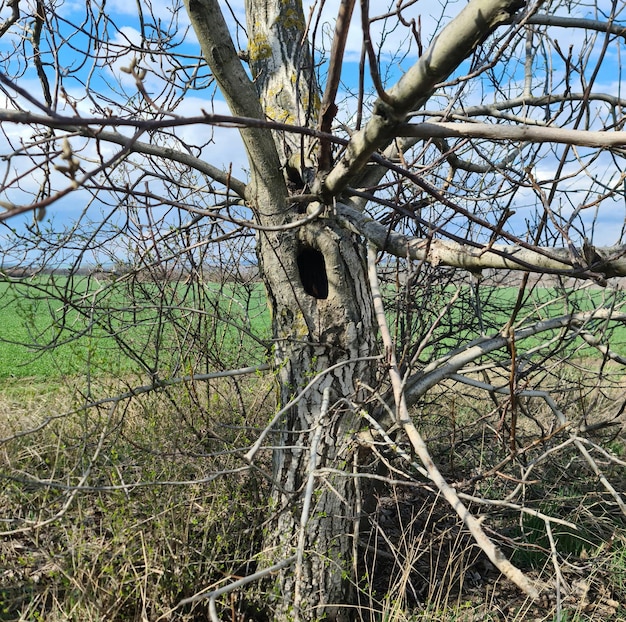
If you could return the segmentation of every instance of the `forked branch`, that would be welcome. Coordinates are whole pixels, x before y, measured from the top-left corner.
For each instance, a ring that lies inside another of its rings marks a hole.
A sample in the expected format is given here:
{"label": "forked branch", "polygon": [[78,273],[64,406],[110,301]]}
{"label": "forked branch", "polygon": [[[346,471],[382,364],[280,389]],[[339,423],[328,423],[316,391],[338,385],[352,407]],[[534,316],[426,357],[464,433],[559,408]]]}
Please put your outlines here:
{"label": "forked branch", "polygon": [[510,19],[525,3],[518,0],[471,0],[456,18],[445,27],[419,59],[389,92],[384,101],[380,98],[375,102],[371,119],[363,129],[353,135],[344,155],[324,181],[323,193],[329,197],[338,196],[361,170],[375,151],[387,145],[396,134],[396,130],[406,119],[409,113],[422,107],[438,84],[449,76],[485,39],[493,30]]}

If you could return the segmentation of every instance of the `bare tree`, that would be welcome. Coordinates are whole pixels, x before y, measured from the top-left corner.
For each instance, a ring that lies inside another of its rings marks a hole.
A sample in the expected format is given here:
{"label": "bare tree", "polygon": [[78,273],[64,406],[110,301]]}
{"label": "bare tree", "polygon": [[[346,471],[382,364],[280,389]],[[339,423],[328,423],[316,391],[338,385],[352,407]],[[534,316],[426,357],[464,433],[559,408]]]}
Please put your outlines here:
{"label": "bare tree", "polygon": [[[246,0],[244,25],[235,3],[199,0],[171,3],[161,15],[150,2],[140,2],[130,30],[91,3],[80,17],[67,17],[55,5],[17,0],[4,7],[1,87],[6,101],[1,111],[4,159],[2,221],[6,226],[4,266],[84,263],[90,259],[110,272],[114,257],[118,276],[162,301],[153,313],[131,320],[94,303],[80,312],[117,337],[120,346],[138,360],[155,388],[181,376],[197,352],[165,365],[169,326],[184,322],[185,295],[165,283],[202,272],[205,282],[223,275],[230,261],[240,261],[240,282],[259,268],[271,313],[271,335],[256,336],[264,361],[231,361],[233,368],[270,363],[280,388],[277,414],[240,457],[246,468],[258,468],[267,447],[272,447],[271,498],[258,572],[209,595],[214,617],[216,598],[251,581],[271,576],[275,589],[267,592],[276,619],[351,619],[356,604],[359,534],[373,501],[375,475],[362,456],[382,442],[390,448],[407,441],[420,463],[403,450],[407,481],[420,480],[441,494],[494,565],[534,600],[545,590],[511,564],[468,508],[481,497],[450,483],[433,460],[412,407],[424,407],[438,388],[462,384],[487,396],[501,420],[505,455],[500,469],[475,475],[479,480],[512,465],[524,472],[502,502],[524,512],[523,491],[534,465],[525,458],[537,445],[521,437],[519,419],[532,416],[526,401],[545,403],[552,421],[539,435],[545,441],[557,425],[625,515],[624,501],[600,469],[563,406],[530,379],[550,356],[572,359],[581,342],[599,350],[605,363],[624,364],[609,340],[609,327],[626,319],[617,297],[601,298],[597,290],[626,272],[623,239],[623,150],[626,143],[620,91],[621,68],[614,52],[622,47],[621,5],[529,4],[515,0],[472,0],[460,10],[452,4],[434,8],[403,1],[376,16],[367,1],[341,0],[329,31],[316,4],[307,16],[298,0]],[[534,275],[549,275],[561,298],[563,313],[528,311],[529,294],[538,282]],[[149,323],[155,351],[142,354],[118,327],[132,321]],[[489,307],[488,293],[497,290],[501,271],[518,293],[506,309],[501,301]],[[225,163],[236,131],[242,140],[247,178]],[[572,281],[591,283],[595,289],[586,307],[570,292]],[[350,73],[345,49],[359,30],[360,62]],[[53,218],[70,204],[73,216],[58,229]],[[21,214],[32,214],[32,222],[9,229]],[[221,328],[205,324],[198,334],[215,336]],[[205,356],[203,373],[212,373],[217,362]],[[184,43],[195,33],[197,50]]]}

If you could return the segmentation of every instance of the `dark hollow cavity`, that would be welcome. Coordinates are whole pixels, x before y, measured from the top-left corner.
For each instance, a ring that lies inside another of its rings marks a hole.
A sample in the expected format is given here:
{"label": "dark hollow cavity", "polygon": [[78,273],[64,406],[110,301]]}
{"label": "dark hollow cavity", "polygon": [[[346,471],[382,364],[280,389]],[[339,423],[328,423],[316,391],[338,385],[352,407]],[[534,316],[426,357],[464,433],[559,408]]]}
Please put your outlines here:
{"label": "dark hollow cavity", "polygon": [[299,253],[297,259],[301,282],[306,293],[318,299],[326,299],[328,296],[328,281],[324,256],[319,250],[312,248],[304,248]]}

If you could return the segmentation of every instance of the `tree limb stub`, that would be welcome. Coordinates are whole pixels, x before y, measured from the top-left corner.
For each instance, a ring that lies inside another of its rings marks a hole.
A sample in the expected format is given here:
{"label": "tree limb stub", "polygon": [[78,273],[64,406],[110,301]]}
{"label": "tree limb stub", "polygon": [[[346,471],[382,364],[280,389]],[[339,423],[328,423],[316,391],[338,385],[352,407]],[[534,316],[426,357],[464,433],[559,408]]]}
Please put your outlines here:
{"label": "tree limb stub", "polygon": [[386,145],[395,134],[395,130],[405,121],[409,112],[419,109],[427,101],[436,85],[448,77],[484,40],[498,26],[507,22],[525,4],[519,0],[471,0],[456,18],[447,25],[418,60],[390,91],[386,102],[379,99],[375,102],[373,116],[363,129],[353,135],[344,156],[330,172],[324,182],[323,193],[328,198],[339,195],[353,178],[364,166],[373,152]]}

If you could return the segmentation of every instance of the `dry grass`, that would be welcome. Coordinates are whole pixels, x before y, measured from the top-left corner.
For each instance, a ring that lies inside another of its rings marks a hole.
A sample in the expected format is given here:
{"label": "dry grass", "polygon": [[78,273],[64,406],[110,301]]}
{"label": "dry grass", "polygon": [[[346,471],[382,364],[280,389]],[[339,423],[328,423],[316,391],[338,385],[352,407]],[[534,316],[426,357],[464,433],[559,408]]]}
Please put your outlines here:
{"label": "dry grass", "polygon": [[[264,503],[267,484],[262,478],[242,468],[239,448],[248,446],[252,429],[272,407],[268,381],[257,381],[252,391],[247,383],[215,383],[211,386],[184,387],[123,402],[113,408],[111,403],[49,420],[50,412],[63,413],[79,406],[84,399],[68,387],[52,391],[33,390],[25,385],[7,387],[0,408],[3,413],[0,436],[14,438],[0,445],[0,466],[3,482],[0,488],[0,529],[5,535],[0,538],[0,620],[74,620],[79,621],[201,619],[206,613],[203,604],[173,611],[180,599],[248,571],[260,538],[259,509]],[[236,471],[225,477],[218,473]]]}
{"label": "dry grass", "polygon": [[[241,455],[274,409],[272,383],[266,378],[256,377],[236,383],[225,381],[183,386],[82,410],[86,397],[69,384],[61,386],[20,382],[6,385],[0,395],[0,439],[12,439],[0,444],[0,509],[0,620],[92,621],[117,620],[207,620],[206,603],[176,609],[179,600],[252,572],[259,551],[267,505],[268,481],[255,471],[243,470]],[[435,492],[414,479],[411,485],[383,487],[362,535],[359,574],[363,621],[556,621],[557,603],[532,604],[503,582]],[[563,622],[623,619],[626,599],[626,526],[605,494],[572,451],[565,450],[542,462],[526,491],[526,502],[548,513],[564,512],[581,526],[581,537],[555,531],[564,583],[558,608]],[[496,473],[473,481],[478,465],[484,472],[508,455],[501,410],[471,390],[450,385],[437,389],[416,416],[449,480],[471,493],[501,498],[510,493],[519,474],[519,461],[508,462]],[[520,518],[520,513],[502,508],[486,512],[486,523],[505,551],[538,580],[554,574],[543,524]],[[573,379],[568,413],[581,420],[615,412],[615,394],[578,390]],[[551,413],[543,406],[525,405],[533,417],[519,417],[518,442],[529,446],[549,428]],[[224,618],[240,621],[260,619],[242,600],[222,601]],[[626,446],[611,428],[598,428],[593,438],[617,452]],[[100,379],[88,399],[125,391],[127,387]],[[400,457],[387,454],[384,460],[399,471],[411,471]],[[521,454],[529,461],[546,449],[540,442]],[[623,486],[624,473],[615,467],[609,475]]]}
{"label": "dry grass", "polygon": [[[460,492],[493,500],[505,499],[577,525],[575,531],[555,522],[551,524],[552,547],[544,521],[505,506],[470,504],[474,513],[482,516],[488,532],[506,554],[532,578],[554,588],[556,562],[561,576],[557,597],[537,604],[525,600],[503,580],[475,545],[464,528],[429,486],[399,485],[382,495],[369,521],[363,572],[367,604],[371,620],[424,621],[494,620],[552,622],[623,620],[626,615],[625,563],[626,557],[626,519],[573,444],[567,446],[570,428],[558,430],[554,414],[541,398],[521,399],[515,433],[518,453],[511,455],[510,405],[506,394],[490,397],[483,391],[450,381],[435,387],[414,414],[438,464]],[[585,426],[584,438],[624,459],[626,444],[623,434],[626,418],[620,410],[626,386],[622,375],[605,369],[612,377],[586,386],[583,375],[570,368],[564,376],[540,379],[541,386],[558,392],[568,418],[577,429]],[[593,458],[618,491],[626,490],[625,469],[594,449]],[[404,457],[388,454],[384,457],[396,480],[412,472]],[[534,379],[527,377],[530,388]],[[501,382],[506,386],[505,372]]]}

